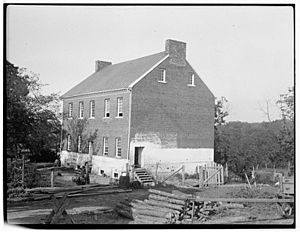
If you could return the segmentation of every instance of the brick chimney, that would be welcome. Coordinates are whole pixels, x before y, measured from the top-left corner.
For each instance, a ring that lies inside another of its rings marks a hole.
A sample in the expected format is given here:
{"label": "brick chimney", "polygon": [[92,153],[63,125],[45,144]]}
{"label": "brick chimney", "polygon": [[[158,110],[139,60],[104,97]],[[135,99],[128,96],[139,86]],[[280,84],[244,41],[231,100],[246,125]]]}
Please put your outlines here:
{"label": "brick chimney", "polygon": [[96,60],[95,65],[95,72],[97,72],[106,67],[110,65],[112,65],[112,64],[111,62]]}
{"label": "brick chimney", "polygon": [[165,51],[168,55],[169,53],[170,61],[170,62],[178,66],[185,66],[186,64],[185,60],[186,56],[186,43],[184,42],[168,39],[165,43]]}

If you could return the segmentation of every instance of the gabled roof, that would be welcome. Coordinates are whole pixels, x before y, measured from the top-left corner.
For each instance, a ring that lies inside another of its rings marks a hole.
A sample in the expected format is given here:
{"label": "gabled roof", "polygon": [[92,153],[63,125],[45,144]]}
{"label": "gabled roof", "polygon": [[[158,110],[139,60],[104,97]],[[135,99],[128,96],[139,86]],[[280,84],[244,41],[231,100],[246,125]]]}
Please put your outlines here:
{"label": "gabled roof", "polygon": [[99,71],[94,73],[67,92],[60,98],[66,98],[74,96],[92,93],[110,90],[114,90],[118,89],[127,88],[132,84],[144,76],[144,74],[151,70],[154,66],[159,64],[162,60],[168,56],[165,52],[162,52],[132,60],[108,66],[104,68]]}

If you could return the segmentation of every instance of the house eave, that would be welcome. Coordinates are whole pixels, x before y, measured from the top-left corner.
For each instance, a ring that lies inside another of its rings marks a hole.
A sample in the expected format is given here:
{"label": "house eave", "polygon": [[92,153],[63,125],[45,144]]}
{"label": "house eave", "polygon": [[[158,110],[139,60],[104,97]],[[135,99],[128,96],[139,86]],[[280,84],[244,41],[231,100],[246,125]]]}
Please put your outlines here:
{"label": "house eave", "polygon": [[78,94],[69,96],[61,96],[60,99],[64,100],[72,98],[86,96],[98,94],[103,94],[107,93],[120,92],[126,91],[129,89],[127,88],[118,88],[120,89],[115,89],[107,90],[99,91],[87,93]]}

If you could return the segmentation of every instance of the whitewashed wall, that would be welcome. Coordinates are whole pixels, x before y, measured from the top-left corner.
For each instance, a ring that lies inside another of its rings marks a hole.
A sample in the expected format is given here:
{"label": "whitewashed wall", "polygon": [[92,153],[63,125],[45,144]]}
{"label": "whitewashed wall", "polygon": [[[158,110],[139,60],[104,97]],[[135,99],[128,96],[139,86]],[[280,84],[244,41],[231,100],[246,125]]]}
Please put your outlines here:
{"label": "whitewashed wall", "polygon": [[93,156],[92,159],[92,173],[96,174],[100,174],[100,170],[103,170],[106,175],[112,177],[114,173],[118,173],[120,177],[120,175],[122,171],[126,171],[126,166],[129,160],[125,159],[113,158],[101,156]]}

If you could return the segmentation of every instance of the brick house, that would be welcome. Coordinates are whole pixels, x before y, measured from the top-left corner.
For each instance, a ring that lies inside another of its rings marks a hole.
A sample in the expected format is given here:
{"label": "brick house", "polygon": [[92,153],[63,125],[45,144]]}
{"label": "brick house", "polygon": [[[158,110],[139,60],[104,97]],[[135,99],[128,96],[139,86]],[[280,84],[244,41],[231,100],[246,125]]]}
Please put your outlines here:
{"label": "brick house", "polygon": [[[214,96],[186,59],[186,43],[168,39],[165,44],[165,51],[151,55],[113,65],[109,62],[101,61],[96,61],[96,71],[62,96],[64,116],[63,127],[65,131],[63,138],[63,146],[61,156],[62,164],[67,165],[88,161],[92,162],[92,172],[98,174],[104,174],[117,178],[121,172],[136,167],[145,167],[152,171],[157,162],[167,171],[171,171],[181,163],[213,161],[214,145]],[[77,124],[73,123],[73,127],[85,121],[84,128],[76,128],[70,133],[70,125],[76,120]]]}

